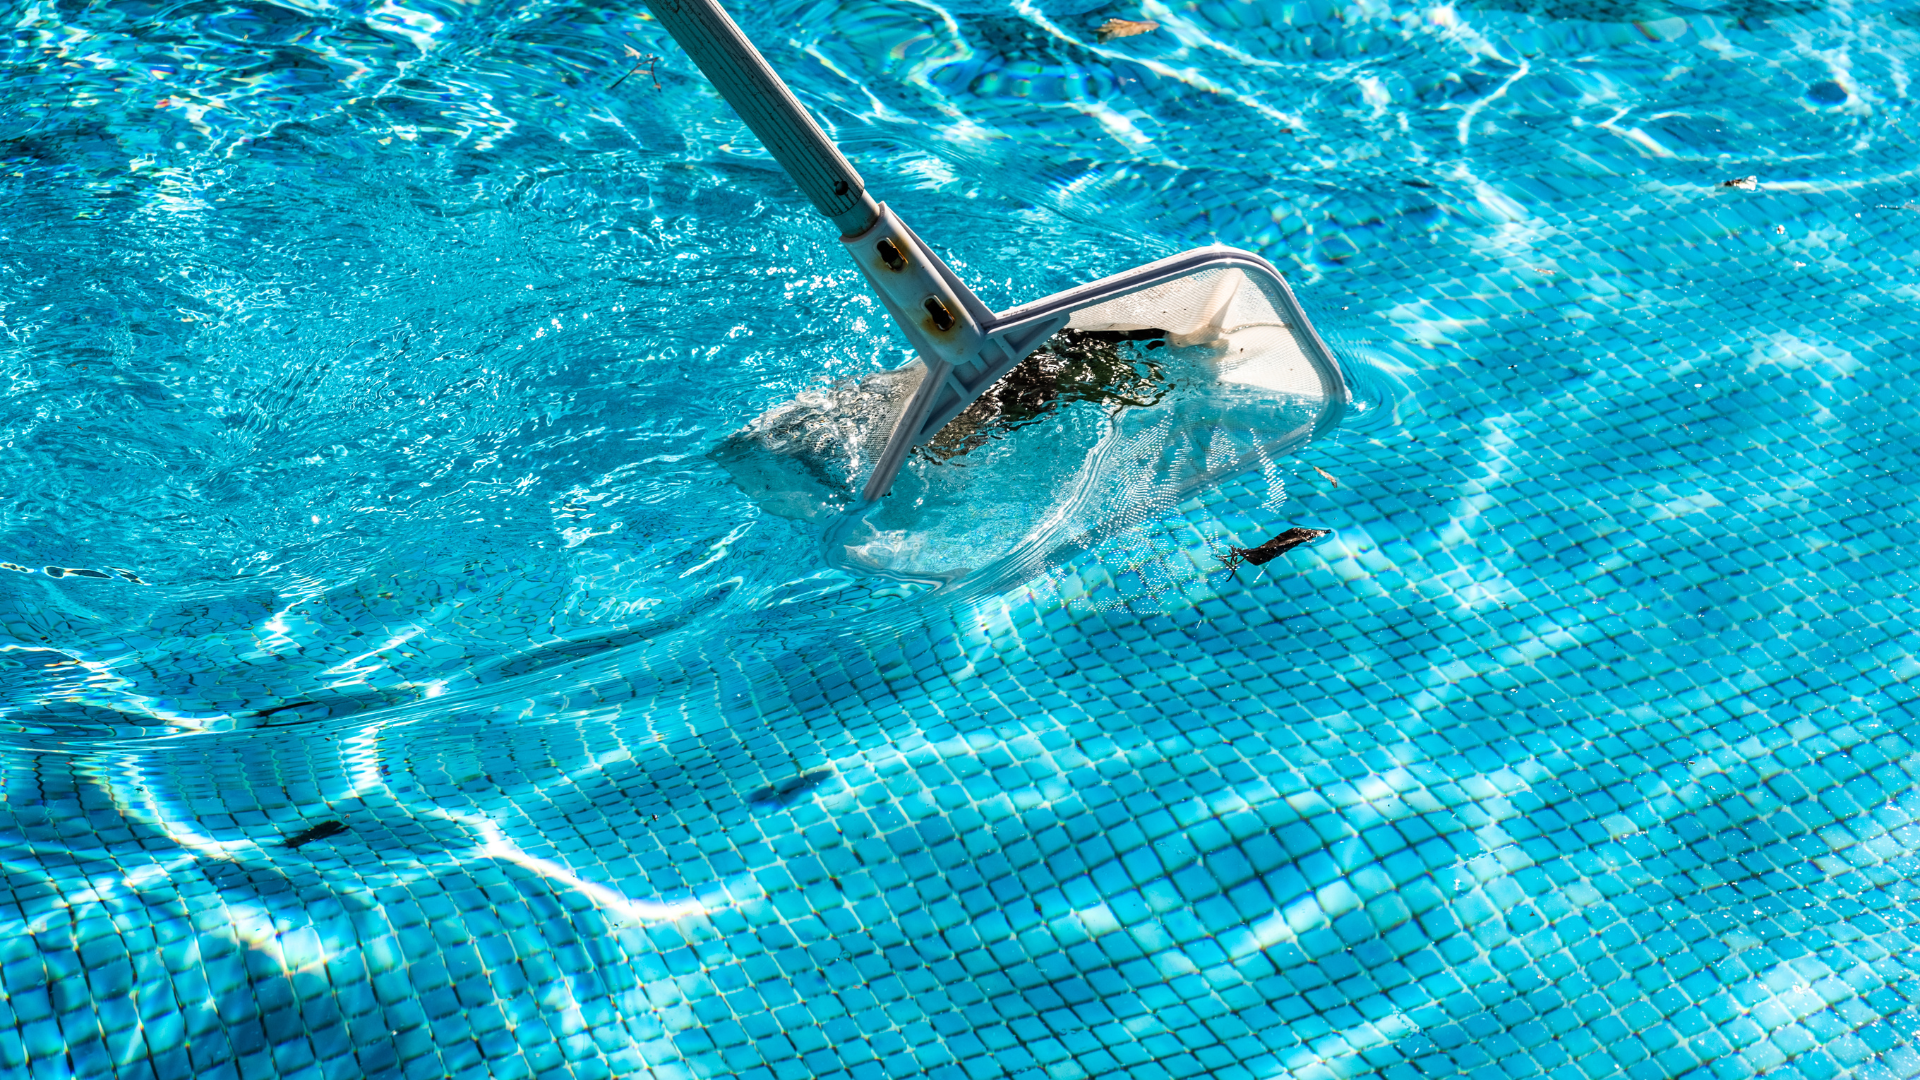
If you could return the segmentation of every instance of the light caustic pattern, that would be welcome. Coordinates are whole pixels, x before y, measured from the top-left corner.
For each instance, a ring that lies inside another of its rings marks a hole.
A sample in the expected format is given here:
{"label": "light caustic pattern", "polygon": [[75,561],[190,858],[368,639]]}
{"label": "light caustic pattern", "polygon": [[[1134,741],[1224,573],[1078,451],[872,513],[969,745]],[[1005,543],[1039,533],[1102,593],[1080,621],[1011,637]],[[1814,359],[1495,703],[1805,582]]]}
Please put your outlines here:
{"label": "light caustic pattern", "polygon": [[[1915,264],[1920,214],[1911,96],[1920,20],[1895,3],[1488,0],[1472,3],[771,3],[736,12],[874,184],[998,308],[1211,240],[1255,249],[1282,267],[1347,366],[1358,399],[1339,431],[1190,489],[1123,467],[1065,546],[990,551],[946,584],[853,576],[824,561],[819,528],[763,512],[706,455],[751,416],[905,358],[834,239],[638,4],[45,3],[10,7],[0,104],[0,766],[0,1075],[34,1077],[1361,1077],[1900,1077],[1917,1075],[1914,614]],[[1300,525],[1327,539],[1228,573],[1218,556]],[[1100,427],[1085,402],[1006,435],[1007,446]],[[1106,444],[1150,461],[1170,444],[1136,411]],[[1107,18],[1158,22],[1155,31],[1097,42]]]}

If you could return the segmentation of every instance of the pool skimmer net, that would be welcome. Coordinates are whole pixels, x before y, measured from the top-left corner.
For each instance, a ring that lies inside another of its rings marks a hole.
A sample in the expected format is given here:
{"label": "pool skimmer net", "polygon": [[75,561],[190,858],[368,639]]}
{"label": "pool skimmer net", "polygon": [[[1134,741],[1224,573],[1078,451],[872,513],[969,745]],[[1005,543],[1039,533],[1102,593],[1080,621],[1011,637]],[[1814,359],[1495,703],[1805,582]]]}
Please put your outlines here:
{"label": "pool skimmer net", "polygon": [[1204,359],[1208,373],[1220,383],[1320,403],[1305,435],[1335,425],[1349,394],[1339,365],[1274,266],[1255,254],[1224,246],[1197,248],[1003,311],[991,311],[923,240],[887,206],[870,198],[859,175],[715,0],[648,0],[652,11],[820,211],[840,228],[842,243],[917,356],[910,364],[865,378],[858,386],[809,395],[771,410],[728,439],[715,455],[745,489],[775,513],[816,519],[821,491],[839,491],[840,509],[858,511],[889,494],[914,448],[925,445],[1038,349],[1064,331],[1102,342],[1151,341]]}

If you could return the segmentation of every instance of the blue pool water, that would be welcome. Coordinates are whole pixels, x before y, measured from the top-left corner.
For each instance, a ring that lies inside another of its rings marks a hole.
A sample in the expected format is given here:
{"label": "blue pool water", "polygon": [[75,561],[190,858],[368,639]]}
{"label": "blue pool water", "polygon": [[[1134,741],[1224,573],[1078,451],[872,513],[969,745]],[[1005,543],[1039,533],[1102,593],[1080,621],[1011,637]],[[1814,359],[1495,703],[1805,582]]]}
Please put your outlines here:
{"label": "blue pool water", "polygon": [[[1339,431],[1196,491],[1123,493],[1114,516],[1037,558],[992,551],[938,582],[855,576],[828,564],[817,527],[761,511],[707,454],[765,408],[904,359],[835,239],[637,3],[16,0],[0,86],[0,698],[0,1076],[1224,1078],[1920,1076],[1915,600],[1920,197],[1912,81],[1920,26],[1909,5],[1811,0],[1484,0],[1462,4],[859,0],[736,6],[738,17],[886,198],[997,308],[1208,241],[1254,249],[1281,266],[1345,364],[1357,399]],[[1299,525],[1333,532],[1264,566],[1221,572],[1215,553]],[[1093,43],[1111,16],[1159,21],[1154,33]],[[980,515],[1030,492],[972,490]],[[1055,429],[1105,422],[1075,404]]]}

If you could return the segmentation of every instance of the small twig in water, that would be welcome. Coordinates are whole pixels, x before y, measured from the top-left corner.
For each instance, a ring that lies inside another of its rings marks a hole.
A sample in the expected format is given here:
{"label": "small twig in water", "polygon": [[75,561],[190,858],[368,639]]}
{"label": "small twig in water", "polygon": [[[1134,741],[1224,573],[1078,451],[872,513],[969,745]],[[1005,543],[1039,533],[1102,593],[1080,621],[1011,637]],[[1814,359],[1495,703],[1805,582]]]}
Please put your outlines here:
{"label": "small twig in water", "polygon": [[651,55],[644,55],[630,45],[625,47],[627,54],[635,59],[635,63],[631,69],[608,86],[609,91],[615,88],[640,69],[642,64],[646,65],[649,75],[652,79],[657,90],[663,89],[658,79],[655,69],[658,57]]}
{"label": "small twig in water", "polygon": [[1324,478],[1333,484],[1336,488],[1341,486],[1338,480],[1325,470],[1317,466],[1310,466]]}

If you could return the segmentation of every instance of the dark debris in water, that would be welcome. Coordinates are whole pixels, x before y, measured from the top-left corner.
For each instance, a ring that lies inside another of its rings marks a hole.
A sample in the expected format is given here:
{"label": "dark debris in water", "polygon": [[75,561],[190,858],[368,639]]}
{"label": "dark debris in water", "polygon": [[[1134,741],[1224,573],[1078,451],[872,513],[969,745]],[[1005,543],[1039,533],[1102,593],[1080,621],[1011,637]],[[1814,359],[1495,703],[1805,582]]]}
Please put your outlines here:
{"label": "dark debris in water", "polygon": [[757,790],[747,796],[746,800],[749,805],[761,807],[781,807],[791,804],[800,796],[817,787],[831,776],[831,770],[820,770],[814,772],[788,778]]}
{"label": "dark debris in water", "polygon": [[1221,557],[1226,569],[1233,570],[1244,562],[1254,565],[1263,565],[1295,547],[1313,543],[1331,534],[1331,530],[1302,527],[1293,527],[1252,548],[1230,547],[1228,554]]}
{"label": "dark debris in water", "polygon": [[1148,407],[1158,402],[1172,388],[1160,365],[1146,354],[1164,343],[1165,330],[1151,329],[1131,332],[1062,330],[998,381],[914,453],[934,462],[949,462],[1075,402],[1093,402],[1115,413],[1127,407]]}
{"label": "dark debris in water", "polygon": [[1851,95],[1845,85],[1833,80],[1823,80],[1809,85],[1806,96],[1809,100],[1819,105],[1828,106],[1841,104],[1847,101]]}
{"label": "dark debris in water", "polygon": [[733,585],[727,584],[696,597],[671,616],[650,622],[611,629],[595,635],[535,643],[531,648],[491,667],[482,667],[477,673],[483,682],[512,677],[570,661],[581,659],[659,638],[683,628],[725,601],[733,592]]}
{"label": "dark debris in water", "polygon": [[343,822],[336,820],[327,820],[316,823],[285,839],[284,846],[290,849],[297,849],[305,844],[324,839],[346,832],[348,828]]}
{"label": "dark debris in water", "polygon": [[[86,568],[63,567],[55,565],[46,565],[40,569],[46,576],[57,579],[70,577],[86,579],[111,580],[117,578],[136,584],[148,584],[135,573],[129,570],[111,567],[105,570]],[[0,570],[22,573],[34,573],[33,568],[10,562],[0,562]]]}
{"label": "dark debris in water", "polygon": [[627,55],[636,61],[630,69],[609,85],[608,89],[612,90],[638,71],[644,63],[657,91],[662,89],[655,68],[659,58],[653,55],[643,55],[636,49],[629,45],[625,47]]}
{"label": "dark debris in water", "polygon": [[290,726],[325,718],[331,718],[406,704],[419,699],[422,693],[411,685],[334,693],[311,693],[254,711],[251,715],[262,721],[260,727]]}

